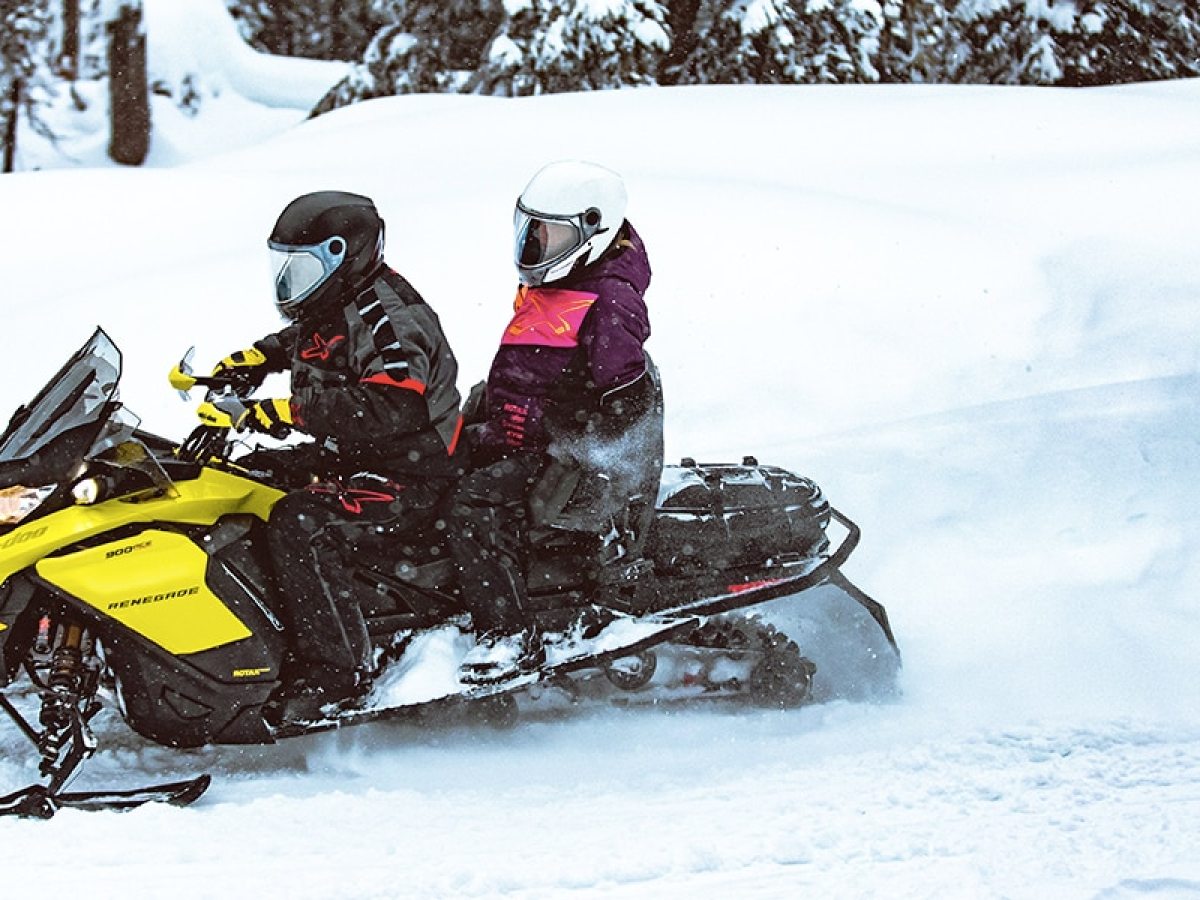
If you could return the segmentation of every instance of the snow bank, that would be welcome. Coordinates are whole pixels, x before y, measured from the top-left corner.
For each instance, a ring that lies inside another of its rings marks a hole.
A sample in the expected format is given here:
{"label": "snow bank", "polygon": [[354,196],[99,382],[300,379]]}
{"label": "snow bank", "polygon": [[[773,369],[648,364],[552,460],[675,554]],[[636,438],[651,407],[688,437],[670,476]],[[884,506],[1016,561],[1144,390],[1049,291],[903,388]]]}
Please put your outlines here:
{"label": "snow bank", "polygon": [[200,89],[219,95],[231,90],[252,103],[272,108],[311,110],[326,92],[349,71],[349,63],[274,56],[257,52],[244,42],[222,0],[144,0],[145,27],[148,37],[148,66],[154,79],[164,81],[177,96],[185,80],[198,80]]}

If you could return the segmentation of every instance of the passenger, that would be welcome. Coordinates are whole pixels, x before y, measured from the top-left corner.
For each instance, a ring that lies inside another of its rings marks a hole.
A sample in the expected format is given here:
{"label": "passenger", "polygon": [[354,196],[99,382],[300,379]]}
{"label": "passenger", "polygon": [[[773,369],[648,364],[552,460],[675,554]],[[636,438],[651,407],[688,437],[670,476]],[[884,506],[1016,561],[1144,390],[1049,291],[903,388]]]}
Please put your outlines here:
{"label": "passenger", "polygon": [[480,420],[470,426],[473,468],[451,495],[448,538],[477,641],[461,664],[460,679],[473,683],[495,682],[536,667],[544,660],[543,640],[528,609],[525,557],[528,496],[548,462],[551,442],[589,434],[615,435],[657,403],[657,389],[643,345],[651,333],[644,295],[652,277],[645,247],[626,217],[626,188],[620,176],[599,164],[561,160],[538,171],[517,200],[514,219],[514,255],[519,281],[512,320],[505,330],[487,379]]}

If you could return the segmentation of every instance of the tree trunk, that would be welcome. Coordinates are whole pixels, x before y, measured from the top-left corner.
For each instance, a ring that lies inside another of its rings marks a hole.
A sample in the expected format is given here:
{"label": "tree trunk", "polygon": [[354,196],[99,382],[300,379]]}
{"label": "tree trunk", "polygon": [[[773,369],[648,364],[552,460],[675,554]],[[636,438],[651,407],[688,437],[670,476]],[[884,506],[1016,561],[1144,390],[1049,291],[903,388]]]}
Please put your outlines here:
{"label": "tree trunk", "polygon": [[10,94],[6,103],[0,103],[0,111],[7,110],[4,120],[3,143],[3,173],[10,173],[14,171],[15,165],[15,153],[20,106],[21,90],[22,86],[21,79],[13,77]]}
{"label": "tree trunk", "polygon": [[696,46],[699,38],[696,32],[696,20],[700,5],[700,0],[676,0],[668,6],[667,23],[670,34],[670,48],[660,64],[659,81],[663,84],[675,84],[678,80],[678,71]]}
{"label": "tree trunk", "polygon": [[148,155],[151,129],[146,62],[146,44],[142,26],[141,0],[126,0],[121,5],[117,16],[108,23],[108,53],[110,96],[110,136],[109,155],[115,162],[127,165],[140,165]]}
{"label": "tree trunk", "polygon": [[59,71],[63,78],[72,82],[78,80],[79,66],[80,34],[80,11],[79,0],[63,0],[61,53],[59,61]]}

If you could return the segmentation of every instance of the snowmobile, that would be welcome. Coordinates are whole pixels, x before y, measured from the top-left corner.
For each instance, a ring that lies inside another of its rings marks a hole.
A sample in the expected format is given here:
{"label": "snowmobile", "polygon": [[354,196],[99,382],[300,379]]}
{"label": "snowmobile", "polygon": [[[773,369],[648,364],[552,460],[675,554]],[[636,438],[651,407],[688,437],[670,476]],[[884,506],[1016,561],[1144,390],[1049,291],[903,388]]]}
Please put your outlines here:
{"label": "snowmobile", "polygon": [[[43,783],[0,798],[0,812],[47,817],[61,807],[124,809],[151,801],[189,803],[205,791],[208,776],[132,790],[71,792],[64,789],[99,745],[91,723],[101,709],[112,707],[135,733],[164,746],[186,748],[214,744],[266,744],[307,733],[454,707],[486,710],[485,719],[504,721],[547,705],[736,698],[786,708],[833,696],[890,692],[900,659],[885,610],[840,572],[859,539],[859,527],[829,504],[813,481],[747,457],[740,464],[646,463],[653,481],[630,487],[611,473],[565,462],[551,464],[531,500],[528,571],[531,599],[542,629],[575,629],[540,669],[494,685],[463,685],[456,667],[471,644],[469,619],[460,601],[452,564],[434,534],[410,534],[362,555],[354,574],[380,669],[366,703],[313,718],[283,719],[272,705],[287,644],[264,539],[264,524],[282,489],[241,460],[253,459],[228,430],[201,424],[182,444],[147,433],[120,400],[121,352],[100,328],[29,403],[16,411],[0,439],[0,708],[34,747]],[[213,404],[238,404],[249,391],[231,381],[195,376],[182,361],[171,381],[178,388],[202,387]],[[826,622],[788,620],[786,613],[825,606]],[[843,645],[828,667],[819,656],[832,628]]]}

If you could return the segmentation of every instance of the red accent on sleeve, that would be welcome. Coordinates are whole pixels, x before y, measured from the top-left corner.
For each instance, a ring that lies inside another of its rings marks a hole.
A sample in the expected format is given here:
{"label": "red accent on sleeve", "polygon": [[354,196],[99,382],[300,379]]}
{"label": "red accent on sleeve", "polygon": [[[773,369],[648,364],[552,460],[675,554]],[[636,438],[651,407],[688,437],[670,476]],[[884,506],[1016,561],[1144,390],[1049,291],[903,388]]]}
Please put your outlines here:
{"label": "red accent on sleeve", "polygon": [[447,453],[449,456],[453,456],[456,450],[464,425],[464,421],[463,416],[459,415],[456,423],[455,430],[448,448]]}
{"label": "red accent on sleeve", "polygon": [[369,383],[412,390],[421,395],[426,392],[427,385],[415,379],[407,378],[401,381],[396,380],[386,373],[379,373],[362,378],[360,383]]}

